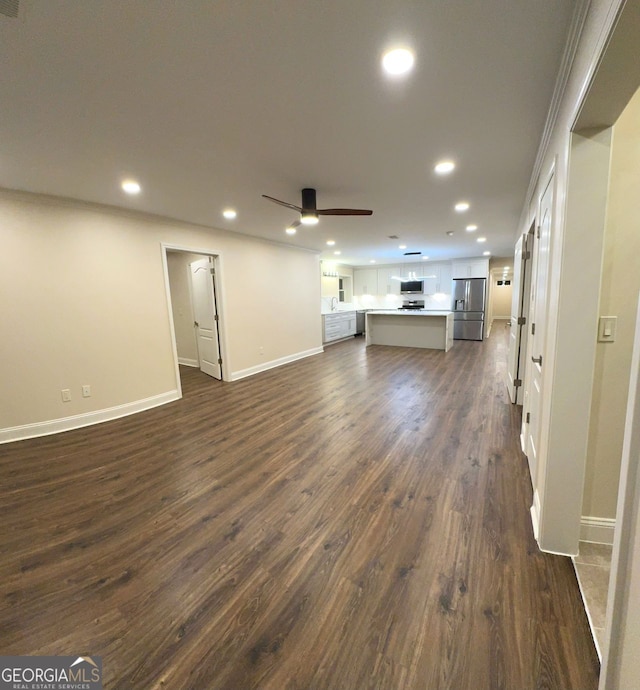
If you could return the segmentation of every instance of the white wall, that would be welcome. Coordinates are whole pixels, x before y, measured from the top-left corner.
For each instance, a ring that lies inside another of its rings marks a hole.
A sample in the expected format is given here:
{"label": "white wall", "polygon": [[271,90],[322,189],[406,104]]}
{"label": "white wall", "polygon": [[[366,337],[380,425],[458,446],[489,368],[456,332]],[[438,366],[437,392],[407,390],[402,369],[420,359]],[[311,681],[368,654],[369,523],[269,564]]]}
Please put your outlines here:
{"label": "white wall", "polygon": [[635,317],[635,297],[640,291],[640,188],[640,91],[638,91],[616,123],[613,129],[608,200],[606,214],[603,265],[600,290],[600,315],[617,315],[616,342],[596,343],[595,371],[591,409],[583,507],[583,516],[613,519],[616,513],[619,472],[623,441],[624,423],[633,344]]}
{"label": "white wall", "polygon": [[[236,234],[88,204],[0,190],[0,312],[3,318],[3,336],[0,340],[0,379],[3,391],[0,401],[0,440],[52,431],[44,423],[80,415],[78,423],[100,410],[116,408],[113,414],[126,412],[133,403],[143,406],[162,403],[179,394],[171,335],[161,242],[220,256],[224,364],[232,377],[321,350],[319,255]],[[80,388],[86,383],[92,386],[92,397],[83,399]],[[62,402],[60,390],[71,389],[72,402]]]}
{"label": "white wall", "polygon": [[[486,320],[489,327],[494,319],[509,319],[511,315],[512,291],[514,261],[513,257],[506,258],[492,257],[489,262],[489,275],[488,288],[487,311]],[[510,284],[504,285],[505,278],[503,277],[505,267],[508,271],[507,279]],[[503,282],[503,285],[498,285],[499,280]]]}

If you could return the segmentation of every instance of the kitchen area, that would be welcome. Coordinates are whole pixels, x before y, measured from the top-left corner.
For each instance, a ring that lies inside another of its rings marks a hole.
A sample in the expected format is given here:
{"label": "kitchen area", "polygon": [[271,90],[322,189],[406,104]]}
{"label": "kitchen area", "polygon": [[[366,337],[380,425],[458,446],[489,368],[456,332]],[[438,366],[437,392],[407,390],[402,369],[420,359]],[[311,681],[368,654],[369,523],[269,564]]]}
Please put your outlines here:
{"label": "kitchen area", "polygon": [[355,336],[364,336],[366,345],[384,345],[427,348],[448,351],[456,340],[483,340],[486,332],[485,314],[487,299],[487,281],[489,274],[489,260],[483,257],[462,260],[425,262],[373,267],[353,267],[332,262],[321,262],[321,311],[323,323],[323,345],[333,344]]}

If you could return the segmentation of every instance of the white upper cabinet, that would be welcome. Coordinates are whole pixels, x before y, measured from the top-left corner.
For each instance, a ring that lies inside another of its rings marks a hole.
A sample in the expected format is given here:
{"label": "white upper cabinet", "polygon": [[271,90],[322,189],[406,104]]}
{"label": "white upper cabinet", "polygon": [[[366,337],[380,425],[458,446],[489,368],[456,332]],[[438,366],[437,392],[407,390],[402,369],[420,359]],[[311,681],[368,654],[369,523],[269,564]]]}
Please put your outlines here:
{"label": "white upper cabinet", "polygon": [[452,266],[451,262],[444,262],[440,264],[440,276],[438,288],[437,292],[441,293],[452,294]]}
{"label": "white upper cabinet", "polygon": [[423,264],[422,270],[424,289],[423,291],[425,295],[432,295],[438,293],[452,294],[452,265],[450,261],[445,262],[438,262]]}
{"label": "white upper cabinet", "polygon": [[488,278],[488,273],[489,263],[488,259],[470,259],[472,260],[454,261],[453,264],[452,278]]}
{"label": "white upper cabinet", "polygon": [[377,293],[379,296],[396,295],[400,295],[400,281],[392,277],[394,276],[398,276],[399,272],[397,268],[382,268],[377,270],[377,279],[378,289]]}
{"label": "white upper cabinet", "polygon": [[441,269],[440,264],[436,263],[426,264],[421,266],[421,274],[423,277],[423,294],[428,295],[432,295],[440,291],[439,288]]}
{"label": "white upper cabinet", "polygon": [[354,272],[354,287],[353,292],[355,296],[368,295],[378,295],[378,271],[375,269],[356,269]]}

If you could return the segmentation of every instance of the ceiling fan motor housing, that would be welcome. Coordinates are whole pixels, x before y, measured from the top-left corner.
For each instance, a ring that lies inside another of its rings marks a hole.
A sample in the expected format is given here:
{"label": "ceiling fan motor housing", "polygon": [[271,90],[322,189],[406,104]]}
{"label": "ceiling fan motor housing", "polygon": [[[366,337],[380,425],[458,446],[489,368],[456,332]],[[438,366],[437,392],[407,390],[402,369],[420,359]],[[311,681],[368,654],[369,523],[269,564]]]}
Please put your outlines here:
{"label": "ceiling fan motor housing", "polygon": [[317,207],[316,202],[316,190],[312,188],[303,188],[302,191],[302,207],[305,211],[306,209],[315,211]]}

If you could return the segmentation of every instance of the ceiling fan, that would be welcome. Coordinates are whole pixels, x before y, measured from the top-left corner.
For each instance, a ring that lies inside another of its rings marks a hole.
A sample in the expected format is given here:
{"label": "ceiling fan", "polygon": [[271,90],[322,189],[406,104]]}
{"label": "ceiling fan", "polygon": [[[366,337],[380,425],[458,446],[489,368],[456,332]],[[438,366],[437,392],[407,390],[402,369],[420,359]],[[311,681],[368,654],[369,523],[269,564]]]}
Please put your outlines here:
{"label": "ceiling fan", "polygon": [[344,216],[348,215],[357,216],[372,215],[373,210],[359,209],[336,208],[330,209],[318,209],[316,203],[316,190],[311,188],[302,189],[302,205],[298,206],[263,194],[263,197],[285,207],[295,210],[301,214],[300,220],[295,221],[288,227],[295,228],[300,224],[309,225],[314,225],[318,223],[320,215],[335,215]]}

